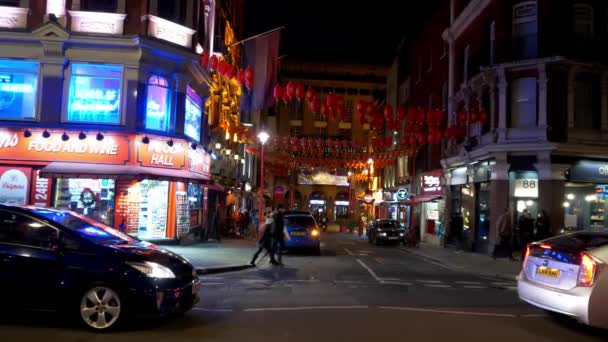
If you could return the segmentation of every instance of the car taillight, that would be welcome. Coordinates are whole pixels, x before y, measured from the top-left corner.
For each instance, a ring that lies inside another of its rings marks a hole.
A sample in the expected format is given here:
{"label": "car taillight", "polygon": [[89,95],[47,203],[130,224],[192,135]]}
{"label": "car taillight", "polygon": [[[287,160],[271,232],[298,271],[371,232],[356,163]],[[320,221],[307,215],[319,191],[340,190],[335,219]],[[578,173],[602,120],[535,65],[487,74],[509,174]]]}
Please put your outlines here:
{"label": "car taillight", "polygon": [[593,285],[596,271],[597,269],[597,262],[593,258],[588,255],[583,253],[581,256],[581,261],[579,269],[577,285],[580,286],[589,287]]}

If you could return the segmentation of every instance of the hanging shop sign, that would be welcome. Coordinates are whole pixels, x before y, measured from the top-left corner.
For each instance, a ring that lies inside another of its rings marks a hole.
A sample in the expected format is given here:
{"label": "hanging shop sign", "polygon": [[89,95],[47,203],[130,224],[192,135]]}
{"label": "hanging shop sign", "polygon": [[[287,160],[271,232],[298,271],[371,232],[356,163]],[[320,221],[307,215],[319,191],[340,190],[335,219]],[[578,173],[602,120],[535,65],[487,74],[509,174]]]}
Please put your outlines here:
{"label": "hanging shop sign", "polygon": [[32,205],[40,207],[50,207],[51,203],[51,183],[48,178],[41,178],[39,174],[41,170],[35,170],[33,173],[33,179],[32,181],[33,189],[30,202]]}
{"label": "hanging shop sign", "polygon": [[[143,166],[159,167],[168,168],[181,169],[185,166],[186,156],[186,145],[184,141],[178,140],[159,139],[155,138],[149,138],[149,144],[139,143],[138,146],[138,154],[137,161]],[[141,141],[140,137],[137,141]],[[172,147],[170,145],[172,141]]]}
{"label": "hanging shop sign", "polygon": [[405,201],[409,200],[410,197],[409,190],[405,188],[399,188],[395,193],[395,200],[400,201]]}
{"label": "hanging shop sign", "polygon": [[67,132],[72,138],[65,141],[61,138],[65,131],[47,131],[51,135],[47,138],[43,138],[43,131],[31,131],[31,137],[25,138],[22,130],[1,130],[0,135],[0,159],[8,159],[18,161],[39,161],[90,162],[104,164],[126,164],[129,160],[129,150],[130,140],[125,136],[107,134],[99,141],[94,134],[87,135],[85,139],[78,139],[78,132]]}
{"label": "hanging shop sign", "polygon": [[577,162],[572,165],[566,174],[566,176],[569,181],[576,182],[604,183],[608,183],[608,162],[583,160]]}
{"label": "hanging shop sign", "polygon": [[442,178],[443,170],[436,170],[431,172],[425,173],[420,176],[420,186],[421,184],[420,191],[421,195],[435,195],[439,196],[442,195]]}
{"label": "hanging shop sign", "polygon": [[523,197],[538,198],[538,179],[528,178],[523,179],[518,179],[514,180],[514,197]]}

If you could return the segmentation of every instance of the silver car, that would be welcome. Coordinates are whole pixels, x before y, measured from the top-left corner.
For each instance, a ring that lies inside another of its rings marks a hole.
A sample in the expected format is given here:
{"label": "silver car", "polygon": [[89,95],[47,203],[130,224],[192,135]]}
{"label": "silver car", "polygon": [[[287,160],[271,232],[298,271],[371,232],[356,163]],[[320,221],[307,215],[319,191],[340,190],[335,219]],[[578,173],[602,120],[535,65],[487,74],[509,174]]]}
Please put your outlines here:
{"label": "silver car", "polygon": [[528,245],[522,270],[518,278],[518,290],[519,298],[539,308],[572,317],[585,324],[608,329],[608,272],[605,268],[608,261],[608,232],[577,232],[545,240]]}

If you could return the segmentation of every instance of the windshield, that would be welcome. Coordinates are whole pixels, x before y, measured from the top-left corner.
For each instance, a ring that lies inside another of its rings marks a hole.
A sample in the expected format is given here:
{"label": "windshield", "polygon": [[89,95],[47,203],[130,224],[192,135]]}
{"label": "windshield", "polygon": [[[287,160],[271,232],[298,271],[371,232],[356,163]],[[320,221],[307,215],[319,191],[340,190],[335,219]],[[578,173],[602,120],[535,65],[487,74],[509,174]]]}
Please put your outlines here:
{"label": "windshield", "polygon": [[397,223],[392,221],[387,221],[383,222],[378,222],[377,225],[378,228],[395,228],[397,227]]}
{"label": "windshield", "polygon": [[301,226],[308,227],[315,226],[315,222],[313,218],[310,216],[288,216],[286,217],[285,218],[285,223],[286,225],[297,226]]}
{"label": "windshield", "polygon": [[97,243],[106,244],[115,244],[130,243],[138,240],[111,227],[108,226],[80,214],[72,212],[65,212],[43,209],[37,209],[33,212],[47,219],[65,227],[78,234],[82,237]]}

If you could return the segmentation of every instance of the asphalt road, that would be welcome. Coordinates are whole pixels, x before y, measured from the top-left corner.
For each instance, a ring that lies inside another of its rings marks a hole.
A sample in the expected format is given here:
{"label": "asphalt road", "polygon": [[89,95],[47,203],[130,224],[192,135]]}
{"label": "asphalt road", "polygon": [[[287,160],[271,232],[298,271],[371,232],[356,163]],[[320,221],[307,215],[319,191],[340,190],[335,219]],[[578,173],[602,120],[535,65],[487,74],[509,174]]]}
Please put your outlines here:
{"label": "asphalt road", "polygon": [[322,255],[290,254],[284,258],[285,267],[270,267],[267,259],[259,262],[257,268],[239,272],[202,277],[201,303],[191,312],[182,317],[170,319],[141,319],[112,334],[94,334],[83,330],[66,318],[46,313],[10,315],[0,320],[0,341],[74,341],[292,341],[369,341],[380,338],[402,341],[489,341],[605,341],[608,337],[606,331],[587,328],[565,318],[550,316],[523,303],[518,300],[514,282],[459,273],[416,256],[397,246],[373,246],[348,236],[327,234],[323,239]]}

